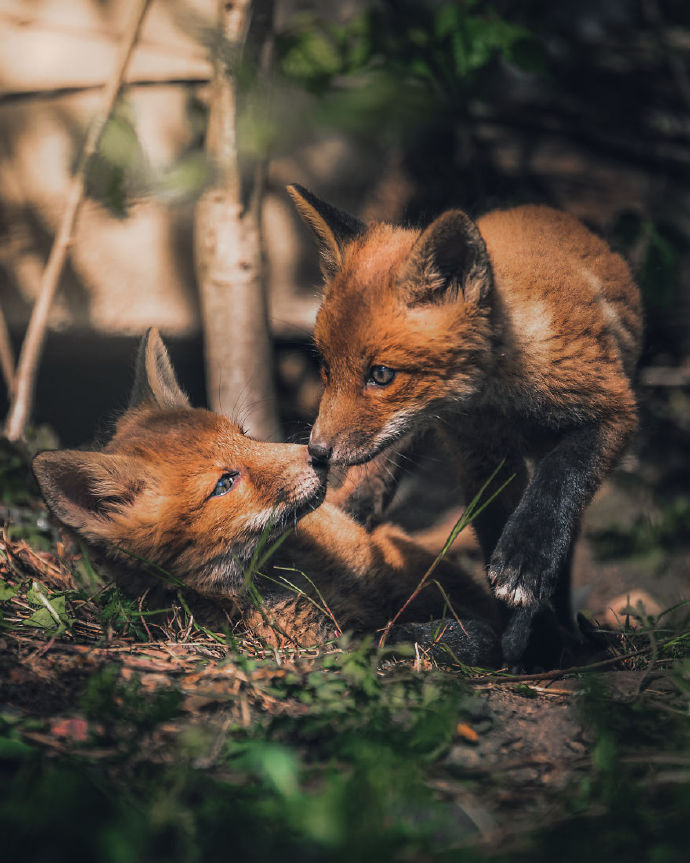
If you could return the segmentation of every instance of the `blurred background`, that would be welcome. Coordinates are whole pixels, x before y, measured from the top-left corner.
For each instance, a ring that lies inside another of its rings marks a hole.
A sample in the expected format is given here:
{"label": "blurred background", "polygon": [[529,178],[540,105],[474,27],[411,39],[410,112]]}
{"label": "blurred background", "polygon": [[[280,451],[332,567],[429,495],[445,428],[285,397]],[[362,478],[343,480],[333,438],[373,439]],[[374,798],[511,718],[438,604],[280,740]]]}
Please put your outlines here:
{"label": "blurred background", "polygon": [[[243,158],[269,160],[261,220],[279,413],[286,438],[304,440],[321,392],[309,335],[320,296],[317,255],[283,188],[295,181],[357,217],[421,224],[453,205],[473,214],[522,202],[543,202],[573,212],[630,260],[643,292],[646,310],[646,341],[639,382],[642,428],[636,448],[592,510],[589,548],[624,586],[653,573],[661,602],[679,597],[687,581],[690,532],[690,287],[690,6],[686,0],[457,0],[352,0],[340,3],[276,0],[270,75],[240,75],[239,143]],[[161,328],[181,379],[197,405],[205,401],[201,319],[193,253],[194,205],[214,177],[204,151],[213,50],[218,41],[217,0],[158,0],[152,3],[127,76],[127,85],[89,169],[86,199],[53,310],[36,393],[34,421],[51,426],[64,446],[84,444],[107,429],[113,414],[126,405],[136,341],[149,325]],[[112,67],[131,0],[0,0],[0,305],[17,355],[88,122],[98,107],[101,87]],[[0,387],[0,411],[7,413],[7,391]]]}

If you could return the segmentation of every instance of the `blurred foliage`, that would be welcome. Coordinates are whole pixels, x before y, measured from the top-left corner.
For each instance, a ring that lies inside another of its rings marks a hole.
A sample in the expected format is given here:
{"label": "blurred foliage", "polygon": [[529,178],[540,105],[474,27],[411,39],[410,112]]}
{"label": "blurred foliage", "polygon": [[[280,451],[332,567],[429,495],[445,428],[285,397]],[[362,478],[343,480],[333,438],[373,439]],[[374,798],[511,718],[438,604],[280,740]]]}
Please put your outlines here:
{"label": "blurred foliage", "polygon": [[[146,694],[137,680],[123,681],[115,664],[87,678],[80,705],[95,731],[94,744],[114,745],[110,763],[121,763],[124,771],[108,776],[84,757],[50,764],[35,749],[23,746],[16,721],[0,715],[0,759],[10,757],[17,767],[0,793],[0,825],[11,855],[22,849],[22,859],[35,860],[50,846],[52,859],[147,860],[181,861],[226,859],[229,846],[237,859],[331,860],[398,859],[399,853],[416,855],[475,831],[471,824],[459,825],[451,803],[437,799],[425,782],[425,765],[448,748],[458,718],[464,714],[465,686],[451,677],[405,674],[382,677],[378,671],[382,656],[367,644],[325,661],[306,676],[290,673],[267,693],[273,700],[298,696],[306,708],[301,718],[267,714],[249,727],[231,726],[210,774],[194,765],[212,742],[204,737],[202,725],[187,731],[173,760],[149,757],[150,734],[176,716],[181,697],[175,688]],[[265,664],[236,656],[247,674]],[[46,805],[46,814],[36,821],[34,805]]]}
{"label": "blurred foliage", "polygon": [[[594,848],[614,860],[650,860],[664,863],[684,859],[690,786],[687,770],[688,734],[687,716],[640,698],[613,702],[604,682],[591,675],[581,680],[581,709],[592,739],[591,761],[564,795],[568,813],[553,823],[550,818],[512,835],[509,812],[504,810],[500,840],[490,845],[473,845],[477,827],[450,793],[434,792],[455,723],[471,709],[464,687],[450,677],[405,673],[381,675],[377,653],[367,646],[351,649],[304,674],[291,670],[265,693],[279,703],[304,689],[304,713],[298,718],[277,712],[250,725],[226,724],[220,738],[201,721],[188,726],[177,738],[173,758],[160,747],[170,723],[178,717],[182,698],[175,687],[146,691],[137,677],[124,681],[113,664],[87,677],[80,701],[91,735],[69,756],[46,758],[39,745],[45,731],[41,720],[0,713],[0,768],[5,778],[0,793],[0,826],[8,859],[69,861],[76,859],[189,863],[235,858],[242,860],[330,861],[344,863],[356,860],[496,861],[579,861]],[[667,757],[675,772],[662,782],[658,772],[651,781],[646,759]],[[677,663],[677,694],[688,702],[687,660]],[[233,656],[247,674],[269,663]]]}
{"label": "blurred foliage", "polygon": [[[506,772],[521,769],[519,746],[503,764],[501,741],[526,732],[502,726],[484,696],[485,675],[479,693],[455,673],[424,669],[400,659],[405,646],[378,651],[371,641],[343,640],[324,654],[250,653],[240,638],[227,653],[210,640],[187,645],[195,650],[175,652],[189,634],[191,620],[175,611],[176,628],[153,641],[141,611],[86,568],[81,574],[85,587],[67,590],[59,578],[54,589],[29,573],[29,559],[21,564],[6,566],[0,579],[1,671],[9,670],[0,717],[0,827],[5,855],[9,860],[192,863],[236,858],[240,860],[333,861],[516,861],[579,860],[595,840],[615,860],[617,848],[632,860],[673,861],[684,852],[690,774],[687,770],[690,643],[688,628],[662,629],[656,620],[626,635],[631,650],[642,649],[639,693],[622,701],[591,675],[573,679],[590,733],[581,759],[564,758],[569,786],[506,784]],[[513,712],[517,695],[537,697],[537,689],[496,679],[492,689],[507,696]],[[667,686],[642,687],[647,672],[661,670]],[[549,800],[542,821],[530,818],[545,798]],[[495,815],[501,833],[481,827]],[[521,754],[527,768],[535,757],[527,745]],[[486,765],[472,745],[486,743]],[[34,566],[43,566],[46,559],[34,554]],[[6,649],[16,637],[19,654]]]}
{"label": "blurred foliage", "polygon": [[[238,138],[241,158],[250,162],[312,140],[325,130],[338,130],[365,136],[380,146],[418,135],[420,125],[433,124],[437,113],[450,114],[457,123],[462,117],[469,99],[481,95],[492,70],[502,61],[525,71],[544,73],[546,65],[545,49],[524,25],[513,23],[490,6],[477,0],[447,2],[403,0],[396,3],[373,3],[343,20],[316,12],[301,12],[292,17],[275,39],[276,63],[270,76],[260,72],[255,58],[249,56],[239,65],[232,46],[216,46],[216,50],[226,51],[229,68],[236,74],[238,85]],[[198,100],[189,100],[190,145],[174,165],[158,176],[146,162],[127,103],[122,100],[105,130],[99,151],[89,167],[88,192],[117,216],[125,216],[129,205],[140,195],[152,194],[175,204],[196,198],[211,180],[212,170],[203,153],[204,108]]]}
{"label": "blurred foliage", "polygon": [[[300,87],[313,99],[288,98],[292,110],[279,120],[283,147],[332,129],[360,136],[378,151],[409,145],[415,148],[425,137],[425,129],[437,129],[440,120],[452,130],[467,122],[467,108],[470,100],[484,97],[497,67],[504,62],[524,71],[543,73],[547,65],[544,48],[527,27],[513,22],[486,3],[400,0],[396,2],[372,2],[345,19],[307,11],[296,15],[276,37],[277,91]],[[452,159],[444,168],[453,169]]]}
{"label": "blurred foliage", "polygon": [[501,16],[491,5],[473,0],[462,2],[417,2],[405,0],[397,3],[376,3],[341,24],[313,12],[297,15],[277,38],[277,50],[282,73],[290,80],[298,82],[310,91],[322,94],[335,85],[345,76],[360,76],[356,82],[360,87],[371,86],[377,73],[384,73],[394,80],[398,89],[398,99],[404,99],[406,88],[422,88],[427,96],[436,95],[453,107],[461,106],[467,97],[481,89],[481,73],[500,58],[528,71],[545,71],[544,49],[528,29]]}
{"label": "blurred foliage", "polygon": [[38,505],[39,491],[31,467],[32,456],[41,449],[56,449],[57,440],[53,431],[46,426],[29,427],[24,441],[12,442],[0,436],[0,525],[6,523],[6,534],[14,539],[25,539],[37,548],[46,550],[50,547],[53,531],[44,510]]}
{"label": "blurred foliage", "polygon": [[[457,203],[472,210],[524,200],[549,200],[549,184],[529,169],[528,153],[540,136],[558,131],[576,145],[653,169],[660,162],[655,149],[671,134],[679,108],[663,35],[649,25],[646,11],[634,0],[578,7],[548,4],[539,0],[517,5],[506,0],[370,0],[345,13],[342,9],[301,10],[290,16],[275,38],[275,65],[268,75],[249,51],[239,63],[235,49],[208,33],[211,50],[223,52],[238,84],[238,141],[241,169],[248,177],[260,159],[289,152],[334,130],[360,140],[384,165],[394,153],[413,189],[404,216],[413,223]],[[138,141],[133,116],[124,100],[109,123],[89,173],[89,193],[120,217],[137,197],[147,193],[176,206],[195,201],[214,177],[204,152],[206,106],[196,98],[189,98],[189,145],[173,164],[162,170],[150,167]],[[688,248],[678,201],[669,210],[667,198],[645,211],[621,211],[611,231],[616,244],[633,260],[648,311],[648,339],[653,354],[665,340],[684,338],[670,312],[678,302],[681,259]],[[477,135],[478,123],[485,115],[493,119],[527,160],[521,168],[506,169]],[[660,10],[665,27],[688,25],[678,4],[662,3]],[[355,190],[365,192],[366,180],[353,176]],[[671,162],[668,177],[679,168]]]}
{"label": "blurred foliage", "polygon": [[148,162],[139,140],[135,126],[133,112],[125,99],[120,99],[104,128],[97,151],[89,163],[87,171],[86,193],[104,204],[112,215],[121,218],[127,216],[128,206],[137,198],[150,192]]}
{"label": "blurred foliage", "polygon": [[89,164],[87,174],[87,194],[105,206],[112,215],[119,218],[126,217],[131,206],[141,197],[154,196],[169,204],[179,205],[196,199],[211,181],[212,171],[204,151],[204,137],[206,122],[206,109],[197,98],[189,98],[187,114],[189,121],[190,143],[187,149],[170,165],[163,170],[153,170],[138,138],[133,112],[125,97],[118,103],[104,130],[97,152]]}
{"label": "blurred foliage", "polygon": [[27,504],[35,500],[37,493],[37,487],[31,469],[25,446],[21,443],[13,443],[4,438],[0,438],[0,503],[6,506]]}
{"label": "blurred foliage", "polygon": [[685,239],[682,233],[671,223],[664,221],[654,221],[644,213],[625,211],[619,214],[612,230],[613,237],[621,247],[627,258],[635,260],[638,280],[648,310],[659,312],[668,312],[676,301],[680,258],[685,245]]}
{"label": "blurred foliage", "polygon": [[671,500],[663,499],[653,514],[638,515],[633,524],[625,527],[614,524],[590,532],[589,536],[598,557],[604,560],[642,555],[661,550],[667,555],[675,550],[687,547],[690,540],[690,498],[686,495],[676,495]]}
{"label": "blurred foliage", "polygon": [[[135,749],[141,744],[141,739],[161,724],[178,716],[182,694],[174,688],[159,688],[151,693],[143,690],[138,677],[125,682],[121,679],[119,666],[112,663],[88,678],[80,699],[80,709],[86,718],[98,721],[98,737],[104,740],[118,740],[120,744],[126,743]],[[120,756],[127,753],[121,751]]]}

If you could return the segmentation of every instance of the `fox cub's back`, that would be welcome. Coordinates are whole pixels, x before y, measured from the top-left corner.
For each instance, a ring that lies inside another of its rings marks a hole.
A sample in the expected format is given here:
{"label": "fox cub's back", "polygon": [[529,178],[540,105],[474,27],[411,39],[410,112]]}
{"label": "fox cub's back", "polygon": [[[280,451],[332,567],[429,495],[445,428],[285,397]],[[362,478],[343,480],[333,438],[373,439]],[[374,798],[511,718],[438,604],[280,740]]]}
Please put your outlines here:
{"label": "fox cub's back", "polygon": [[512,209],[492,212],[479,219],[477,223],[491,260],[496,293],[503,298],[509,315],[515,322],[515,330],[523,330],[526,345],[529,337],[535,336],[540,345],[549,340],[567,341],[573,351],[573,339],[580,335],[580,349],[585,339],[622,360],[626,375],[631,375],[639,355],[642,332],[642,313],[639,292],[626,262],[572,215],[543,206],[524,206]]}

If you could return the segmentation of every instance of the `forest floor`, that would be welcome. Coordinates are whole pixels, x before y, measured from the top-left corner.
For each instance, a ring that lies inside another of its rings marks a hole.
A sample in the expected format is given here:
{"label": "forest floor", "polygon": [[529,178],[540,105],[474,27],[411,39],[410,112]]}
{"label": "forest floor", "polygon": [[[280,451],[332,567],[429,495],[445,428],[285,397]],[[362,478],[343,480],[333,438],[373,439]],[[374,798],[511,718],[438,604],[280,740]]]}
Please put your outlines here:
{"label": "forest floor", "polygon": [[[25,464],[9,446],[0,453],[6,526],[0,538],[0,833],[7,860],[191,861],[216,859],[330,861],[580,860],[593,849],[612,860],[685,860],[690,809],[690,628],[686,607],[688,566],[687,417],[665,393],[653,398],[644,444],[593,504],[576,562],[576,595],[586,613],[612,634],[609,646],[587,664],[530,676],[437,663],[418,645],[380,650],[371,642],[340,641],[313,650],[271,649],[245,634],[204,629],[182,598],[157,616],[102,582],[82,553],[63,546],[32,491]],[[663,460],[653,458],[657,436],[664,433]]]}

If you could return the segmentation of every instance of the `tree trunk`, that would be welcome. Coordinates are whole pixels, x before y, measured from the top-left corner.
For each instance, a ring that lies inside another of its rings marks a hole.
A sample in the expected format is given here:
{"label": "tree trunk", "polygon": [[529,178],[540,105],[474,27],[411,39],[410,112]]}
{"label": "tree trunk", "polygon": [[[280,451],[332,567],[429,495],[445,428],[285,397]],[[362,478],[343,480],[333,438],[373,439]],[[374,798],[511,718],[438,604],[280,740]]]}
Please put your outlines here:
{"label": "tree trunk", "polygon": [[277,440],[281,437],[274,392],[272,350],[268,326],[267,299],[263,271],[260,213],[266,166],[266,162],[241,159],[238,143],[238,72],[254,68],[260,77],[269,64],[272,44],[273,0],[219,0],[219,42],[214,64],[206,145],[207,153],[215,171],[213,186],[207,190],[198,203],[195,216],[195,259],[203,322],[209,406],[213,409],[239,420],[251,435],[260,439]]}

